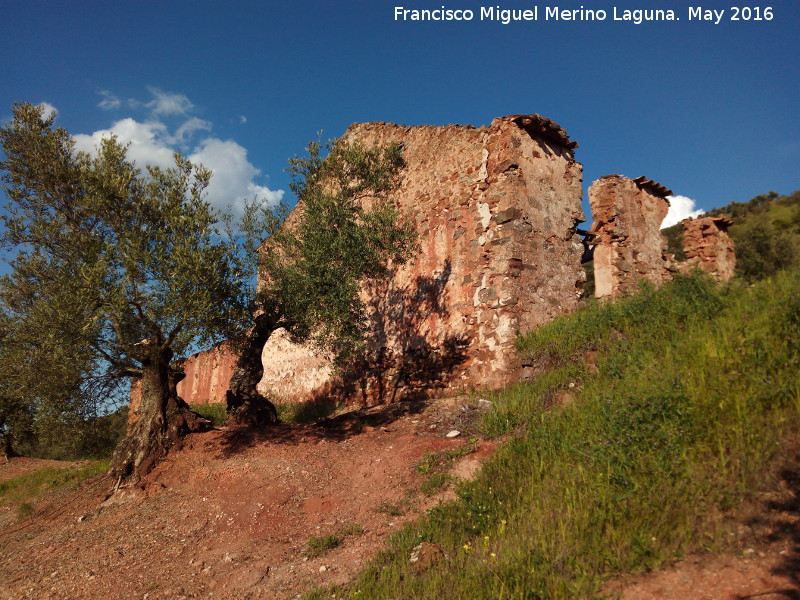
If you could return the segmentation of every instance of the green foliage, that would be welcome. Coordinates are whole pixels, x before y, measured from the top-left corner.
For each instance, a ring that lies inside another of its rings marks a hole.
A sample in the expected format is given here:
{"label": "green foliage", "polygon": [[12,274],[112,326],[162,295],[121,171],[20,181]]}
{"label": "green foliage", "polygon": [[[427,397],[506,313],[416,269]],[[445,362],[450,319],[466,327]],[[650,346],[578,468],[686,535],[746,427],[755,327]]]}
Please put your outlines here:
{"label": "green foliage", "polygon": [[[341,142],[323,147],[318,143],[309,144],[307,157],[290,159],[291,188],[299,198],[296,220],[281,228],[270,241],[269,250],[262,254],[262,279],[266,284],[259,294],[259,302],[269,314],[280,315],[279,322],[299,341],[309,340],[327,351],[341,364],[352,358],[363,345],[367,322],[365,306],[359,294],[361,283],[365,280],[389,277],[392,265],[402,264],[414,250],[416,238],[411,226],[402,222],[390,195],[396,188],[404,162],[399,145],[366,149],[359,144]],[[326,149],[330,151],[324,159],[321,153]]]}
{"label": "green foliage", "polygon": [[682,223],[678,223],[674,225],[663,229],[660,231],[667,241],[667,247],[666,252],[672,254],[677,261],[685,261],[686,257],[683,245],[684,237],[684,229]]}
{"label": "green foliage", "polygon": [[314,423],[332,415],[340,407],[337,403],[320,400],[314,400],[300,403],[275,403],[280,421],[292,424],[307,424]]}
{"label": "green foliage", "polygon": [[221,403],[204,403],[200,404],[192,404],[192,410],[208,420],[210,420],[215,427],[219,427],[223,425],[227,417],[226,405]]}
{"label": "green foliage", "polygon": [[791,195],[781,196],[774,192],[757,196],[745,203],[735,202],[721,208],[709,211],[708,216],[726,215],[733,218],[734,226],[729,230],[736,246],[737,275],[748,281],[754,281],[771,276],[780,270],[793,268],[800,263],[800,189]]}
{"label": "green foliage", "polygon": [[[703,276],[682,277],[658,291],[645,287],[639,295],[572,314],[524,337],[519,344],[530,361],[550,368],[539,379],[496,394],[484,425],[495,433],[515,433],[487,462],[476,480],[459,485],[457,501],[435,507],[425,519],[396,533],[389,546],[349,589],[336,589],[337,596],[367,598],[595,598],[608,577],[616,572],[648,570],[675,556],[725,543],[723,513],[763,485],[782,438],[800,425],[800,273],[784,273],[750,287],[736,284],[724,289]],[[420,541],[434,541],[451,557],[446,564],[421,575],[413,574],[407,556]],[[553,409],[547,396],[568,388],[575,400],[565,408]],[[580,358],[585,349],[598,350],[599,373],[587,373]]]}
{"label": "green foliage", "polygon": [[753,281],[771,276],[780,270],[794,267],[800,263],[800,238],[797,234],[775,225],[767,214],[761,213],[732,229],[731,233],[736,245],[737,274],[749,281]]}
{"label": "green foliage", "polygon": [[[7,199],[0,242],[11,253],[10,272],[0,280],[0,309],[3,333],[0,354],[3,406],[16,403],[14,429],[23,430],[31,418],[40,440],[96,417],[106,399],[121,396],[120,377],[138,376],[194,349],[239,334],[251,320],[253,271],[248,271],[248,260],[238,240],[226,234],[222,216],[204,199],[211,172],[177,155],[172,169],[147,166],[144,173],[126,157],[126,149],[113,136],[102,141],[94,155],[78,152],[68,131],[54,127],[54,116],[46,117],[42,108],[26,104],[14,104],[12,121],[0,129],[2,183]],[[280,210],[254,209],[246,226],[246,242],[253,246],[260,225],[269,230],[281,216]]]}
{"label": "green foliage", "polygon": [[419,490],[426,496],[431,496],[447,488],[453,478],[448,473],[434,473],[424,481]]}
{"label": "green foliage", "polygon": [[336,533],[318,536],[313,536],[308,540],[306,545],[305,556],[313,558],[326,553],[334,548],[338,547],[342,543],[342,538]]}

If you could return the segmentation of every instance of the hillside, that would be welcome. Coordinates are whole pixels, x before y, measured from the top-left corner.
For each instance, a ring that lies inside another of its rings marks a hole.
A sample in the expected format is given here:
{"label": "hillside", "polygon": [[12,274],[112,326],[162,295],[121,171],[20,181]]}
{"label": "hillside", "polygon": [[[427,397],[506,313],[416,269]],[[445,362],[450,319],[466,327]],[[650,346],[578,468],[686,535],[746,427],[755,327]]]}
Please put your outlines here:
{"label": "hillside", "polygon": [[[781,591],[790,599],[798,588],[800,471],[796,460],[800,419],[800,273],[785,273],[750,287],[735,283],[722,289],[706,279],[680,277],[660,290],[645,288],[634,298],[584,309],[523,338],[518,348],[539,377],[499,393],[417,404],[400,404],[342,415],[315,425],[284,425],[262,436],[237,429],[194,435],[138,488],[122,491],[103,502],[113,482],[100,478],[33,502],[30,517],[7,504],[0,516],[2,598],[290,598],[308,591],[308,598],[591,598],[618,592],[628,599],[697,597],[730,598]],[[681,557],[690,558],[654,576],[632,580],[626,574],[654,570]],[[463,432],[456,438],[445,437],[453,428]]]}

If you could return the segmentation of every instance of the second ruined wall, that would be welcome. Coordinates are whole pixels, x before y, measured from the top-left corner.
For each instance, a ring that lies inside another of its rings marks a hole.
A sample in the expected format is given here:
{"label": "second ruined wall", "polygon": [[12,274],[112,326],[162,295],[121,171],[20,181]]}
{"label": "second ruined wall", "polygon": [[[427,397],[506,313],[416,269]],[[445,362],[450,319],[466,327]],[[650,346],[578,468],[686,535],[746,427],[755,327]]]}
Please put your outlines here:
{"label": "second ruined wall", "polygon": [[670,258],[665,255],[667,243],[660,231],[661,225],[669,209],[669,202],[666,197],[673,193],[663,186],[644,177],[632,179],[619,175],[608,175],[594,182],[589,189],[589,199],[592,210],[594,221],[589,233],[594,250],[595,297],[604,298],[627,294],[634,291],[639,281],[646,280],[658,286],[672,277]]}

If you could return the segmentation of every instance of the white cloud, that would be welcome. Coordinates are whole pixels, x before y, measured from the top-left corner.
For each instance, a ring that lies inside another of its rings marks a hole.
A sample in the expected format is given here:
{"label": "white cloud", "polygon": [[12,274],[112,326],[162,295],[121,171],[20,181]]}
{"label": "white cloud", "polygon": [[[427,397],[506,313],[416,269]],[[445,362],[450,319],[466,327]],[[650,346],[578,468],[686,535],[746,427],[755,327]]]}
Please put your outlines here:
{"label": "white cloud", "polygon": [[[224,209],[231,205],[236,214],[241,214],[245,200],[257,196],[271,203],[278,203],[284,195],[284,190],[272,190],[257,181],[261,173],[247,158],[247,149],[232,140],[224,140],[208,135],[201,137],[200,132],[210,133],[213,124],[190,114],[194,106],[185,95],[165,92],[155,88],[148,88],[153,97],[152,101],[145,103],[130,99],[128,106],[135,110],[145,110],[149,113],[143,121],[128,117],[114,122],[110,128],[96,131],[90,134],[74,135],[77,150],[93,153],[103,138],[113,135],[122,143],[128,145],[128,157],[143,170],[147,164],[167,168],[174,165],[173,155],[178,149],[193,162],[201,164],[212,171],[213,175],[207,191],[209,202],[217,208]],[[102,91],[104,99],[100,104],[100,108],[109,99],[119,100],[111,92]],[[163,117],[171,117],[168,125]]]}
{"label": "white cloud", "polygon": [[144,106],[149,108],[154,116],[187,115],[194,107],[186,95],[166,92],[154,87],[148,87],[148,90],[154,98]]}
{"label": "white cloud", "polygon": [[278,203],[284,194],[283,190],[274,191],[255,183],[255,178],[261,172],[247,160],[247,149],[232,140],[225,141],[215,138],[205,138],[189,158],[192,162],[202,164],[212,171],[213,175],[208,190],[208,200],[217,207],[224,208],[230,203],[236,212],[240,211],[246,199],[258,196],[271,203]]}
{"label": "white cloud", "polygon": [[44,119],[48,119],[52,116],[57,117],[58,115],[58,110],[51,104],[47,102],[40,102],[37,106],[44,109],[43,115],[42,115]]}
{"label": "white cloud", "polygon": [[212,125],[210,122],[196,117],[191,117],[177,128],[173,137],[174,143],[181,144],[185,144],[194,136],[195,132],[202,131],[211,131]]}
{"label": "white cloud", "polygon": [[704,213],[705,211],[701,209],[695,209],[696,201],[688,197],[679,195],[677,196],[667,196],[670,203],[670,207],[668,213],[663,222],[661,227],[662,229],[674,225],[687,218],[695,218]]}
{"label": "white cloud", "polygon": [[240,115],[239,118],[239,123],[242,124],[243,124],[247,123],[247,117],[243,115]]}
{"label": "white cloud", "polygon": [[96,105],[100,108],[104,110],[111,110],[118,109],[121,105],[121,100],[117,96],[110,92],[106,90],[102,90],[98,93],[104,98]]}
{"label": "white cloud", "polygon": [[129,144],[128,157],[143,169],[148,164],[166,168],[174,164],[173,157],[175,150],[169,146],[165,139],[169,137],[165,124],[155,121],[139,122],[131,118],[126,118],[114,123],[111,128],[96,131],[90,135],[78,134],[73,136],[78,151],[94,152],[102,139],[114,135],[123,144]]}

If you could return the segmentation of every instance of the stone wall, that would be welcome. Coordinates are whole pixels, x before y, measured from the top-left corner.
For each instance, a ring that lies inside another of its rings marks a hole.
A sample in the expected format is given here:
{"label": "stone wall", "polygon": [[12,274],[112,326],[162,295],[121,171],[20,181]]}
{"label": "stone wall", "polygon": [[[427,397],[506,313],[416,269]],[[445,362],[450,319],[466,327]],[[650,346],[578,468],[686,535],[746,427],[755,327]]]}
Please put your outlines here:
{"label": "stone wall", "polygon": [[[495,388],[508,384],[519,375],[514,343],[519,335],[576,308],[585,278],[580,259],[585,248],[575,229],[584,219],[581,209],[581,167],[572,154],[576,145],[557,124],[537,115],[515,115],[495,119],[489,127],[451,126],[407,126],[385,123],[353,124],[342,138],[368,146],[400,143],[406,163],[395,198],[402,214],[418,232],[420,249],[412,261],[398,269],[388,283],[365,285],[361,293],[371,315],[371,345],[366,356],[348,372],[334,374],[329,362],[310,348],[293,343],[281,329],[272,336],[263,351],[264,376],[258,390],[278,401],[300,401],[326,396],[340,396],[370,404],[474,386]],[[593,183],[588,193],[595,219],[586,239],[593,246],[597,297],[608,297],[631,292],[641,279],[660,285],[676,271],[659,228],[668,210],[668,189],[644,177],[633,179],[611,174]],[[725,280],[731,277],[734,268],[733,245],[725,230],[730,222],[720,217],[684,222],[687,265],[697,264]],[[235,359],[227,344],[186,359],[186,379],[179,384],[178,393],[189,402],[223,402]],[[301,218],[301,207],[289,215],[289,223]]]}
{"label": "stone wall", "polygon": [[355,124],[345,132],[344,141],[358,141],[366,146],[401,143],[406,164],[396,196],[401,213],[413,223],[419,235],[420,251],[410,263],[397,271],[389,284],[365,288],[364,297],[372,315],[372,351],[353,371],[336,380],[330,379],[322,361],[307,349],[294,346],[284,338],[269,341],[264,353],[265,375],[260,388],[280,398],[298,400],[329,393],[338,388],[367,402],[388,401],[449,388],[504,386],[515,376],[515,342],[517,335],[576,308],[585,276],[579,262],[584,247],[574,229],[584,220],[581,208],[581,165],[574,160],[574,143],[559,126],[537,115],[498,117],[489,127],[453,126],[406,126],[384,123]]}
{"label": "stone wall", "polygon": [[236,357],[228,343],[222,343],[210,350],[192,355],[184,363],[185,378],[177,384],[178,395],[194,404],[226,403],[226,393],[236,362]]}
{"label": "stone wall", "polygon": [[680,264],[681,270],[686,271],[698,267],[721,281],[729,281],[734,276],[736,261],[734,243],[727,230],[733,223],[725,217],[703,217],[696,219],[685,219],[682,223],[684,229],[683,240],[683,245],[686,261]]}
{"label": "stone wall", "polygon": [[594,252],[595,297],[604,298],[627,294],[633,291],[640,280],[647,280],[658,286],[672,277],[672,262],[665,253],[667,242],[659,230],[670,206],[666,196],[673,194],[670,190],[644,177],[632,179],[619,175],[608,175],[594,182],[589,189],[589,198],[594,220],[589,233]]}

